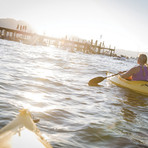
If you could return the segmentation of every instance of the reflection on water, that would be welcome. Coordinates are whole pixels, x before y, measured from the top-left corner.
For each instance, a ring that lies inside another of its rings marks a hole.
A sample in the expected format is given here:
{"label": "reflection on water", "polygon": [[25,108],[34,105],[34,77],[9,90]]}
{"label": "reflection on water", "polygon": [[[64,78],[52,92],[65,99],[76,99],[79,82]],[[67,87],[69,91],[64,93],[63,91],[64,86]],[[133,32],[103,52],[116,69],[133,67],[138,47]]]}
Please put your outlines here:
{"label": "reflection on water", "polygon": [[134,122],[134,120],[136,116],[136,114],[132,111],[128,109],[124,108],[120,111],[123,113],[123,119],[127,121],[128,122]]}
{"label": "reflection on water", "polygon": [[[117,106],[120,105],[121,105],[120,115],[120,119],[118,119],[115,123],[111,125],[111,129],[115,129],[114,130],[119,132],[122,136],[128,139],[128,140],[126,140],[127,147],[130,147],[130,145],[134,147],[143,148],[147,147],[148,143],[148,131],[147,127],[148,123],[147,116],[148,112],[147,111],[148,101],[148,97],[134,92],[126,89],[125,88],[121,88],[114,86],[117,91],[122,91],[122,93],[116,94],[116,96],[118,99],[119,103],[113,104]],[[132,141],[137,144],[135,145],[131,145],[131,140]],[[125,147],[122,144],[125,139],[121,141],[121,148],[122,146]],[[130,141],[128,141],[129,139]],[[125,146],[126,148],[126,145]]]}
{"label": "reflection on water", "polygon": [[131,95],[125,97],[124,103],[131,106],[136,107],[140,106],[138,107],[142,106],[140,107],[146,107],[148,105],[147,102],[147,97],[143,96],[139,94],[133,94],[133,96],[129,96]]}
{"label": "reflection on water", "polygon": [[120,88],[110,83],[106,80],[99,83],[99,87],[89,87],[87,84],[90,79],[99,76],[106,76],[106,72],[109,71],[115,73],[128,69],[136,64],[136,61],[122,61],[101,55],[91,55],[79,53],[72,53],[64,50],[51,47],[31,46],[3,40],[0,40],[1,53],[0,60],[0,109],[0,127],[2,127],[13,119],[21,108],[26,108],[30,110],[35,117],[40,118],[40,122],[37,125],[44,134],[44,137],[52,144],[54,148],[111,148],[127,147],[139,148],[148,146],[148,97],[144,96],[123,88]]}
{"label": "reflection on water", "polygon": [[125,120],[129,122],[134,122],[135,117],[136,119],[137,114],[138,113],[136,113],[139,108],[140,108],[141,111],[142,107],[146,107],[148,106],[147,102],[147,98],[146,98],[143,96],[142,96],[139,94],[132,92],[131,94],[131,92],[127,95],[126,93],[126,97],[125,95],[123,102],[125,107],[123,107],[121,111],[123,114],[124,121]]}

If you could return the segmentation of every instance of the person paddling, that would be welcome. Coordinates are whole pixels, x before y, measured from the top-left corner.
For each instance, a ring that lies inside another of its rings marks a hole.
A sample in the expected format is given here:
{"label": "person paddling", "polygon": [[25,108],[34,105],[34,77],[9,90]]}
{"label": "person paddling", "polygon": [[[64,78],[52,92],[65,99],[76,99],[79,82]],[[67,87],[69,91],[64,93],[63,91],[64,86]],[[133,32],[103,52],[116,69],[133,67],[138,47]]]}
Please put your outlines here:
{"label": "person paddling", "polygon": [[130,70],[122,74],[120,74],[121,77],[125,79],[136,81],[148,81],[148,71],[147,60],[147,56],[144,54],[140,54],[138,58],[137,62],[139,65],[130,69]]}

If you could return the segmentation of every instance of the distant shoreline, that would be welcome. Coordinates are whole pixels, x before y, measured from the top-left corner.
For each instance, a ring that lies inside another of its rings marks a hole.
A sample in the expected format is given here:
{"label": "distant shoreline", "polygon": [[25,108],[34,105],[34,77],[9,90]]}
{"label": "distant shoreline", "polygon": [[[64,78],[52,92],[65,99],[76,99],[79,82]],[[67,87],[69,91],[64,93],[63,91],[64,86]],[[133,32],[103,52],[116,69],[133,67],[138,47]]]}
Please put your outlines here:
{"label": "distant shoreline", "polygon": [[126,50],[116,49],[116,52],[117,56],[121,56],[122,55],[126,56],[130,58],[131,57],[135,58],[138,57],[139,54],[142,53],[146,54],[148,57],[148,52],[145,52],[133,51]]}

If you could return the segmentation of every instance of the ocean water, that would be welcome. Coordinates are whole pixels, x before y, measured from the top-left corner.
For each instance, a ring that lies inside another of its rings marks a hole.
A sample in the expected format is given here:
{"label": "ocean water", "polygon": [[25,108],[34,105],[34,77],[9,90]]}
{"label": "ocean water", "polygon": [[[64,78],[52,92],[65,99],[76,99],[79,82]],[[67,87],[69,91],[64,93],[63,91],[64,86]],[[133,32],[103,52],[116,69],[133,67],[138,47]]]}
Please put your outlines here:
{"label": "ocean water", "polygon": [[37,125],[45,138],[54,148],[144,148],[148,147],[148,97],[123,88],[118,87],[105,80],[101,82],[99,87],[91,87],[87,85],[88,81],[93,78],[99,76],[105,76],[108,71],[115,73],[126,70],[136,65],[136,61],[133,59],[121,59],[100,55],[86,54],[78,52],[75,53],[53,47],[32,46],[5,40],[0,40],[0,129],[16,117],[20,109],[25,108],[29,109],[33,116],[40,119],[40,121]]}

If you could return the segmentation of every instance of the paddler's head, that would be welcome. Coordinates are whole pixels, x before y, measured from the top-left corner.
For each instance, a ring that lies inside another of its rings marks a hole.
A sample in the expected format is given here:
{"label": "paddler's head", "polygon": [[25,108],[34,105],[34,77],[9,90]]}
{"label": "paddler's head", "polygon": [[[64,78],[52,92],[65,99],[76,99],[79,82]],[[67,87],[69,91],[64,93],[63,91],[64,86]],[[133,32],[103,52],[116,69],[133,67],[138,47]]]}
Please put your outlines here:
{"label": "paddler's head", "polygon": [[140,54],[138,58],[138,64],[143,65],[145,65],[147,62],[147,56],[144,54]]}

